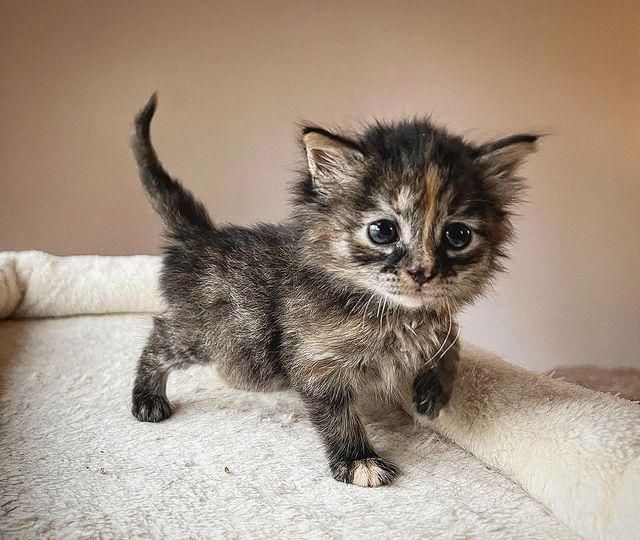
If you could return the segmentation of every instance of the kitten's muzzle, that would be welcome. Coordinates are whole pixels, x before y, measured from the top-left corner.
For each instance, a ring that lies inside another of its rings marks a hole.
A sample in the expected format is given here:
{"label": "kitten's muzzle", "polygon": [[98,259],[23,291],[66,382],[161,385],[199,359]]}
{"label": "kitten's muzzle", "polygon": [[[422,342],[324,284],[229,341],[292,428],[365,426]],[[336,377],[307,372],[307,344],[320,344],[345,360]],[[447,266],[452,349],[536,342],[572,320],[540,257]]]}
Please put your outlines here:
{"label": "kitten's muzzle", "polygon": [[406,271],[413,281],[420,287],[434,278],[435,276],[433,269],[428,270],[423,267],[417,267],[407,268]]}

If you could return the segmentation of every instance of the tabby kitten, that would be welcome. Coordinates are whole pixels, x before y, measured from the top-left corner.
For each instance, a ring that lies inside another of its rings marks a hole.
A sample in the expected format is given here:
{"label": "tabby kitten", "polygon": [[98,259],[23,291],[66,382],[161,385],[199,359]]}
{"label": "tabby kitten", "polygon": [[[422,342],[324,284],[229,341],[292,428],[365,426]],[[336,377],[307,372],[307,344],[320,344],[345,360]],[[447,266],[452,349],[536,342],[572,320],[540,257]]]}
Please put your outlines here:
{"label": "tabby kitten", "polygon": [[158,422],[170,416],[171,408],[165,392],[170,370],[211,362],[228,383],[239,388],[257,390],[293,388],[300,396],[326,448],[332,475],[338,480],[364,486],[389,484],[397,473],[397,466],[377,454],[369,441],[358,410],[358,402],[366,392],[397,403],[418,416],[433,418],[446,402],[457,358],[455,313],[483,292],[505,255],[505,245],[512,235],[511,212],[523,185],[516,172],[526,155],[535,150],[537,135],[516,135],[482,145],[474,145],[423,120],[373,125],[358,135],[345,136],[316,127],[304,127],[301,137],[308,165],[293,188],[293,214],[285,224],[241,227],[213,224],[201,203],[164,171],[150,142],[150,123],[157,104],[154,95],[136,118],[133,149],[149,199],[164,221],[166,242],[161,285],[167,309],[158,317],[139,361],[133,393],[133,414],[141,421]]}

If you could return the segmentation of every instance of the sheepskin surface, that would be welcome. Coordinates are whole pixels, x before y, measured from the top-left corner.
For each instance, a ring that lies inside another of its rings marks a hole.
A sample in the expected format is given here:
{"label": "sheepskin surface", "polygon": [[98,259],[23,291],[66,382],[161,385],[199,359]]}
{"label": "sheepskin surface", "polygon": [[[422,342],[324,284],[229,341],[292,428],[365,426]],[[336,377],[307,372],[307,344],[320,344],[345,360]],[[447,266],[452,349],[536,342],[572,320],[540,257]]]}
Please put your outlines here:
{"label": "sheepskin surface", "polygon": [[394,410],[370,410],[369,431],[377,450],[398,463],[404,472],[392,486],[372,490],[338,483],[331,478],[321,445],[295,395],[288,392],[265,394],[243,392],[226,387],[209,368],[196,368],[171,375],[168,394],[176,408],[173,417],[159,424],[138,423],[130,414],[130,391],[136,362],[150,327],[150,317],[139,315],[109,315],[0,322],[0,538],[42,537],[66,538],[113,537],[215,537],[236,538],[263,537],[358,538],[381,537],[418,538],[576,538],[575,534],[515,484],[473,456]]}

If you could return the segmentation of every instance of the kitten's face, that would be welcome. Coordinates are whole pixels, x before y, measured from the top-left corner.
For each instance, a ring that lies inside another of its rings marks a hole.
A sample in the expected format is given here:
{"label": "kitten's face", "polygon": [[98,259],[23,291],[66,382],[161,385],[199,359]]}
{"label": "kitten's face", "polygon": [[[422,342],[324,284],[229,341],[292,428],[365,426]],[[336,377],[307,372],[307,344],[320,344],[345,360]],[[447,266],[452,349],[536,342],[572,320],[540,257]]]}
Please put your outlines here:
{"label": "kitten's face", "polygon": [[476,148],[433,127],[428,122],[413,122],[391,126],[376,126],[357,140],[348,140],[318,129],[308,129],[304,136],[310,174],[301,190],[309,244],[308,254],[314,263],[362,289],[381,296],[392,304],[411,310],[426,307],[454,310],[478,296],[498,269],[504,246],[511,236],[510,209],[521,187],[514,171],[526,154],[534,149],[535,136],[516,136]]}

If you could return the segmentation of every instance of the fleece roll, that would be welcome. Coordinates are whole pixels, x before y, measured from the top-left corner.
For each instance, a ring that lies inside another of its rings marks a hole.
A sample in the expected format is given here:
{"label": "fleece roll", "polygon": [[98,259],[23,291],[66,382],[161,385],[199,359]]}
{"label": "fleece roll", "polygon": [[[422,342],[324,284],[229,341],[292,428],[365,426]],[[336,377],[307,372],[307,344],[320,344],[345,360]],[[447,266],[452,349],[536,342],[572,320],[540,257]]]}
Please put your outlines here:
{"label": "fleece roll", "polygon": [[118,257],[88,256],[59,257],[36,251],[23,252],[0,252],[0,318],[54,317],[74,315],[137,312],[158,312],[162,305],[158,288],[158,275],[160,267],[160,258],[156,256],[122,256]]}
{"label": "fleece roll", "polygon": [[627,539],[640,538],[640,406],[636,403],[608,394],[597,392],[519,368],[480,348],[464,344],[449,405],[442,410],[432,427],[520,485],[578,533],[589,539]]}

